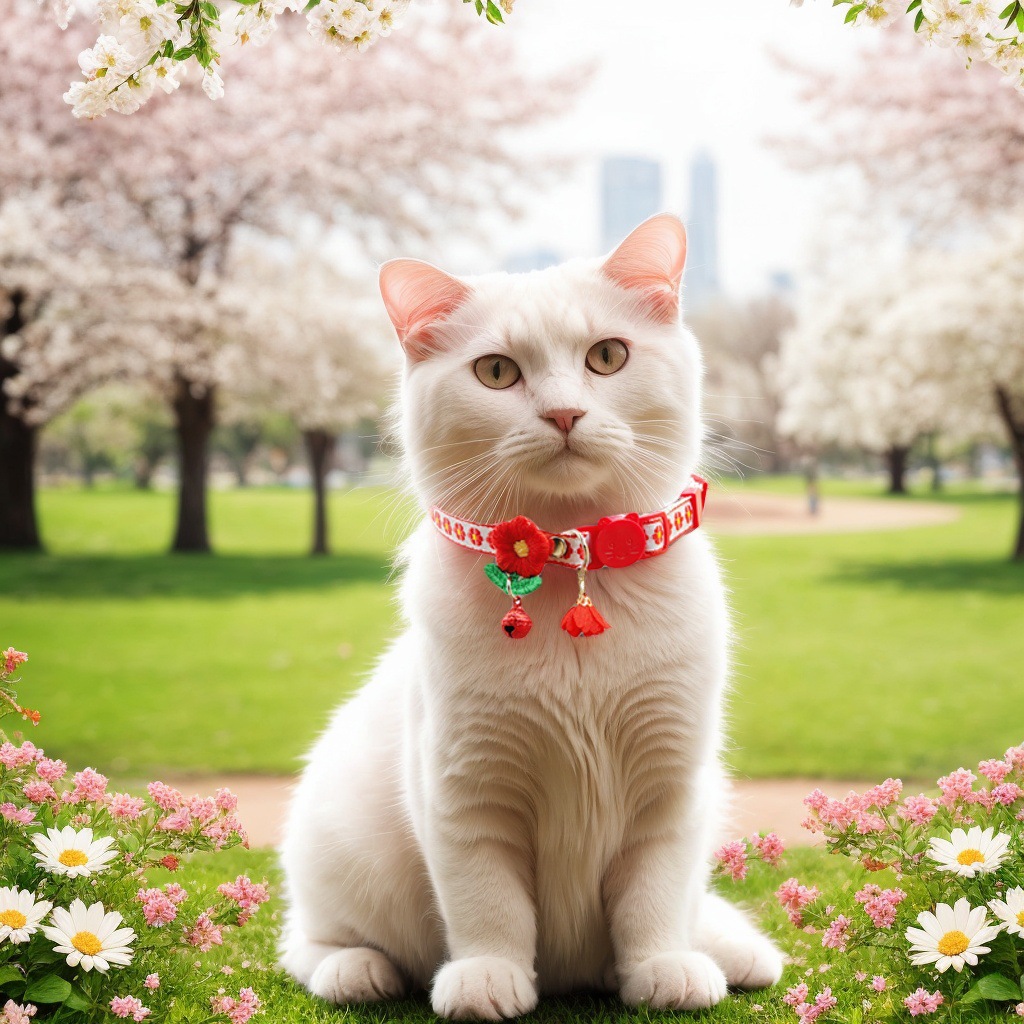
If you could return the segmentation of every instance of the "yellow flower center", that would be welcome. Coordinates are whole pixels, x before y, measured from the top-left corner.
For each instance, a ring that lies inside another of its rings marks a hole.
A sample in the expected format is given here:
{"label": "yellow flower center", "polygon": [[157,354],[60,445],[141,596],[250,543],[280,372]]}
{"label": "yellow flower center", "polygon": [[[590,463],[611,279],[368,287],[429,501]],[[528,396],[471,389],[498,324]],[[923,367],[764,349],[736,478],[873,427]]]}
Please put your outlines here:
{"label": "yellow flower center", "polygon": [[88,858],[86,854],[80,850],[74,849],[68,849],[61,852],[58,859],[61,864],[67,867],[79,867],[88,864]]}
{"label": "yellow flower center", "polygon": [[102,948],[102,943],[94,933],[86,931],[79,931],[71,939],[72,946],[80,952],[86,955],[94,956],[100,952]]}
{"label": "yellow flower center", "polygon": [[529,544],[524,540],[518,540],[513,545],[513,549],[516,555],[521,558],[527,557],[529,553]]}
{"label": "yellow flower center", "polygon": [[[1018,925],[1024,928],[1024,909],[1018,913],[1016,919]],[[2,915],[0,915],[0,920],[2,920]]]}
{"label": "yellow flower center", "polygon": [[7,926],[14,930],[23,928],[27,922],[27,917],[22,913],[15,909],[6,909],[0,912],[0,925]]}
{"label": "yellow flower center", "polygon": [[944,934],[937,944],[937,949],[942,955],[947,957],[956,956],[968,949],[970,943],[966,935],[957,929]]}
{"label": "yellow flower center", "polygon": [[957,859],[958,863],[965,866],[968,866],[979,863],[983,863],[985,859],[984,855],[977,849],[968,848],[963,850],[958,854]]}

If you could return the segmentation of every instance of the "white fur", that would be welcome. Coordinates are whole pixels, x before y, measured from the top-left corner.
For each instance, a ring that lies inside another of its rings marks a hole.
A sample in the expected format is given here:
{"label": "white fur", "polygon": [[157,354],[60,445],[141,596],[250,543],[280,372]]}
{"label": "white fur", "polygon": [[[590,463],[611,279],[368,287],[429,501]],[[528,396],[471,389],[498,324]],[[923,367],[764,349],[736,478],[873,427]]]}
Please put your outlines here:
{"label": "white fur", "polygon": [[[711,545],[701,530],[679,541],[664,555],[627,568],[589,573],[588,590],[612,629],[599,637],[573,640],[559,626],[577,594],[573,572],[548,566],[542,588],[523,602],[535,625],[526,639],[510,641],[498,626],[510,602],[483,575],[484,558],[448,542],[425,520],[407,544],[402,596],[407,628],[360,692],[340,708],[310,756],[291,810],[283,852],[289,904],[282,948],[282,964],[313,992],[340,1004],[394,996],[431,985],[434,1010],[449,1019],[502,1019],[528,1012],[543,994],[590,988],[617,991],[628,1004],[681,1010],[714,1005],[733,987],[763,987],[779,980],[782,958],[738,911],[708,892],[708,865],[727,797],[718,758],[729,627],[723,587]],[[470,280],[470,297],[440,330],[441,351],[407,368],[402,395],[403,439],[419,500],[484,523],[523,514],[553,532],[619,512],[653,510],[672,498],[698,463],[700,359],[695,339],[681,327],[649,318],[638,297],[603,277],[598,263],[580,262],[525,276],[496,275]],[[516,359],[524,378],[506,391],[489,391],[473,376],[474,359],[495,352]],[[604,378],[584,369],[588,347],[609,336],[628,340],[631,356],[621,372]],[[585,410],[568,440],[541,414],[555,407]]]}

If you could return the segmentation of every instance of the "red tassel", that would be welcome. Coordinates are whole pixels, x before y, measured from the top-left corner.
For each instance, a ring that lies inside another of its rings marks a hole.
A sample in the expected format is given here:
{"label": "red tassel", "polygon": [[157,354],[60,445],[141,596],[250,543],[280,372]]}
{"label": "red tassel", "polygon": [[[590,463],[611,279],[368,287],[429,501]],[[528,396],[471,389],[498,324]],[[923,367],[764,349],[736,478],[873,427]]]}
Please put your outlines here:
{"label": "red tassel", "polygon": [[610,624],[602,616],[593,605],[589,598],[584,595],[580,602],[566,613],[561,624],[562,629],[575,638],[599,635],[610,628]]}

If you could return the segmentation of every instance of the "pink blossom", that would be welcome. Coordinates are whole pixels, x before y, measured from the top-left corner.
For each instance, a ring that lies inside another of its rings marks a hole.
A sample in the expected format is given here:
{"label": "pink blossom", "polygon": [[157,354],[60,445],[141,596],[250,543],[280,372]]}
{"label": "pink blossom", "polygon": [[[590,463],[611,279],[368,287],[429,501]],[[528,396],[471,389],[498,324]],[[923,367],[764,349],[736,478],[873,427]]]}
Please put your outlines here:
{"label": "pink blossom", "polygon": [[107,778],[91,768],[87,768],[73,775],[74,789],[71,794],[71,802],[77,803],[82,802],[98,802],[103,801],[106,795]]}
{"label": "pink blossom", "polygon": [[216,806],[221,810],[228,812],[236,810],[238,803],[238,798],[232,791],[226,788],[221,788],[216,791],[215,799]]}
{"label": "pink blossom", "polygon": [[885,831],[888,825],[885,819],[877,814],[865,812],[855,812],[855,818],[857,833],[863,835],[875,832],[880,832]]}
{"label": "pink blossom", "polygon": [[191,827],[192,821],[187,808],[181,808],[172,813],[161,818],[157,823],[158,828],[165,831],[178,832],[183,832],[188,831]]}
{"label": "pink blossom", "polygon": [[151,1010],[145,1007],[138,998],[131,996],[120,996],[112,998],[109,1005],[114,1016],[122,1018],[130,1017],[137,1022],[142,1021],[151,1014]]}
{"label": "pink blossom", "polygon": [[942,794],[941,801],[944,806],[952,808],[959,802],[969,802],[973,789],[973,784],[976,780],[976,776],[966,768],[960,768],[949,774],[939,779],[937,783]]}
{"label": "pink blossom", "polygon": [[0,805],[0,816],[9,821],[16,822],[23,825],[27,825],[34,821],[35,817],[34,811],[30,808],[19,808],[11,802],[6,802]]}
{"label": "pink blossom", "polygon": [[108,809],[111,815],[116,818],[134,821],[140,817],[145,807],[144,799],[134,797],[124,793],[115,793],[110,798]]}
{"label": "pink blossom", "polygon": [[862,971],[856,971],[855,974],[855,978],[858,982],[862,982],[866,981],[867,977],[866,973]]}
{"label": "pink blossom", "polygon": [[775,894],[780,905],[786,910],[791,922],[798,927],[802,924],[801,910],[821,896],[820,892],[817,887],[806,887],[800,884],[796,878],[789,878],[779,887]]}
{"label": "pink blossom", "polygon": [[270,898],[265,884],[254,883],[246,875],[238,875],[234,883],[226,883],[219,885],[217,891],[222,895],[236,903],[242,910],[253,911]]}
{"label": "pink blossom", "polygon": [[247,833],[234,813],[227,813],[221,818],[213,821],[202,829],[202,835],[214,840],[218,849],[225,842],[234,836],[238,836],[247,845]]}
{"label": "pink blossom", "polygon": [[1017,1015],[1024,1018],[1024,1002],[1020,1002],[1014,1008]]}
{"label": "pink blossom", "polygon": [[260,1008],[260,1001],[252,988],[245,988],[240,990],[238,999],[223,995],[210,997],[211,1006],[214,1013],[226,1015],[232,1024],[246,1024]]}
{"label": "pink blossom", "polygon": [[911,1016],[925,1015],[935,1013],[945,1000],[939,991],[930,994],[924,987],[919,987],[916,991],[907,997],[903,1001]]}
{"label": "pink blossom", "polygon": [[785,846],[781,838],[774,831],[762,836],[754,836],[751,841],[754,848],[758,853],[761,859],[772,866],[776,866],[785,852]]}
{"label": "pink blossom", "polygon": [[847,945],[847,939],[846,934],[852,922],[844,915],[839,915],[829,925],[823,934],[821,943],[823,947],[845,952]]}
{"label": "pink blossom", "polygon": [[189,814],[194,820],[205,823],[211,821],[217,814],[218,808],[213,798],[202,798],[198,796],[194,796],[189,799],[187,804]]}
{"label": "pink blossom", "polygon": [[860,809],[866,809],[872,807],[883,809],[887,808],[898,801],[902,792],[903,784],[901,779],[887,778],[884,782],[869,789],[859,799]]}
{"label": "pink blossom", "polygon": [[1024,795],[1024,791],[1021,787],[1014,783],[1003,783],[996,786],[992,791],[992,795],[995,802],[1005,806],[1009,806],[1021,799]]}
{"label": "pink blossom", "polygon": [[8,647],[0,656],[4,659],[4,663],[3,672],[5,675],[14,672],[19,665],[25,663],[28,659],[28,654],[16,650],[12,647]]}
{"label": "pink blossom", "polygon": [[181,807],[183,802],[182,794],[177,790],[159,781],[154,781],[147,786],[149,794],[158,807],[165,811],[174,811]]}
{"label": "pink blossom", "polygon": [[184,936],[185,941],[203,952],[207,952],[215,945],[223,945],[222,928],[213,923],[208,911],[204,911],[199,917],[191,930],[186,929]]}
{"label": "pink blossom", "polygon": [[52,786],[47,782],[40,780],[28,782],[23,788],[23,793],[27,799],[36,804],[42,804],[50,800],[55,800],[57,795]]}
{"label": "pink blossom", "polygon": [[1004,759],[1011,764],[1014,768],[1024,770],[1024,743],[1020,746],[1009,748],[1004,755]]}
{"label": "pink blossom", "polygon": [[143,905],[143,914],[147,924],[156,928],[162,927],[174,921],[177,916],[177,905],[159,888],[139,889],[136,897]]}
{"label": "pink blossom", "polygon": [[36,772],[41,779],[48,782],[53,783],[58,781],[64,777],[68,769],[66,763],[62,760],[42,757],[36,765]]}
{"label": "pink blossom", "polygon": [[804,800],[805,805],[814,810],[825,824],[839,831],[845,830],[854,820],[854,811],[847,803],[829,798],[819,789],[814,789]]}
{"label": "pink blossom", "polygon": [[896,920],[896,909],[906,898],[906,893],[902,890],[897,888],[884,890],[873,884],[868,884],[855,894],[855,900],[863,905],[864,909],[876,928],[885,929],[890,929]]}
{"label": "pink blossom", "polygon": [[746,844],[739,839],[725,844],[714,853],[715,859],[720,863],[727,874],[735,881],[742,881],[747,876],[747,853]]}
{"label": "pink blossom", "polygon": [[783,997],[783,1002],[791,1006],[796,1006],[804,1004],[807,1000],[809,993],[808,985],[805,982],[800,984],[787,990],[786,994]]}
{"label": "pink blossom", "polygon": [[37,1013],[37,1007],[29,1003],[23,1005],[15,1003],[12,999],[8,999],[2,1009],[3,1015],[2,1020],[4,1024],[31,1024],[31,1018]]}
{"label": "pink blossom", "polygon": [[160,986],[160,978],[158,973],[152,973],[146,976],[144,983],[144,987],[150,990],[157,990]]}
{"label": "pink blossom", "polygon": [[180,867],[180,862],[179,858],[172,854],[166,854],[159,862],[164,868],[172,872],[177,871]]}
{"label": "pink blossom", "polygon": [[871,986],[874,991],[879,993],[885,991],[887,987],[887,982],[884,976],[874,976],[872,979]]}
{"label": "pink blossom", "polygon": [[175,905],[179,905],[188,898],[188,893],[179,883],[169,883],[164,888],[164,893]]}
{"label": "pink blossom", "polygon": [[920,795],[907,797],[903,804],[898,811],[898,815],[905,820],[917,825],[927,825],[937,813],[938,807],[937,802],[922,794]]}
{"label": "pink blossom", "polygon": [[1004,781],[1006,777],[1013,769],[1012,765],[1002,760],[990,759],[981,762],[978,767],[981,774],[994,784],[998,785]]}
{"label": "pink blossom", "polygon": [[37,755],[42,753],[31,742],[27,741],[18,746],[6,741],[0,744],[0,765],[8,769],[14,769],[32,764],[37,759]]}

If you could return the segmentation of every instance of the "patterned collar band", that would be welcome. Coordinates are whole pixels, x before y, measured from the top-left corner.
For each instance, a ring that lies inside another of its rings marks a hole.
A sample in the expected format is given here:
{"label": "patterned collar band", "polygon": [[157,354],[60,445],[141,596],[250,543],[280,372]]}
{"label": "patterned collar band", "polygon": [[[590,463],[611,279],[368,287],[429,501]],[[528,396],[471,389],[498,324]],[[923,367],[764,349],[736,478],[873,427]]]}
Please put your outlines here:
{"label": "patterned collar band", "polygon": [[[621,568],[665,552],[671,544],[700,526],[708,486],[707,482],[698,476],[692,476],[678,498],[665,508],[646,514],[630,513],[603,518],[597,524],[578,527],[558,535],[540,530],[523,516],[502,524],[479,524],[452,516],[437,507],[431,508],[431,518],[437,529],[449,540],[469,550],[500,555],[505,533],[517,533],[516,526],[545,538],[550,543],[538,542],[538,550],[530,551],[530,536],[512,541],[512,555],[518,547],[523,564],[518,569],[534,567],[532,572],[518,572],[522,576],[536,576],[546,563],[577,569]],[[545,555],[543,561],[537,562],[541,554]]]}

